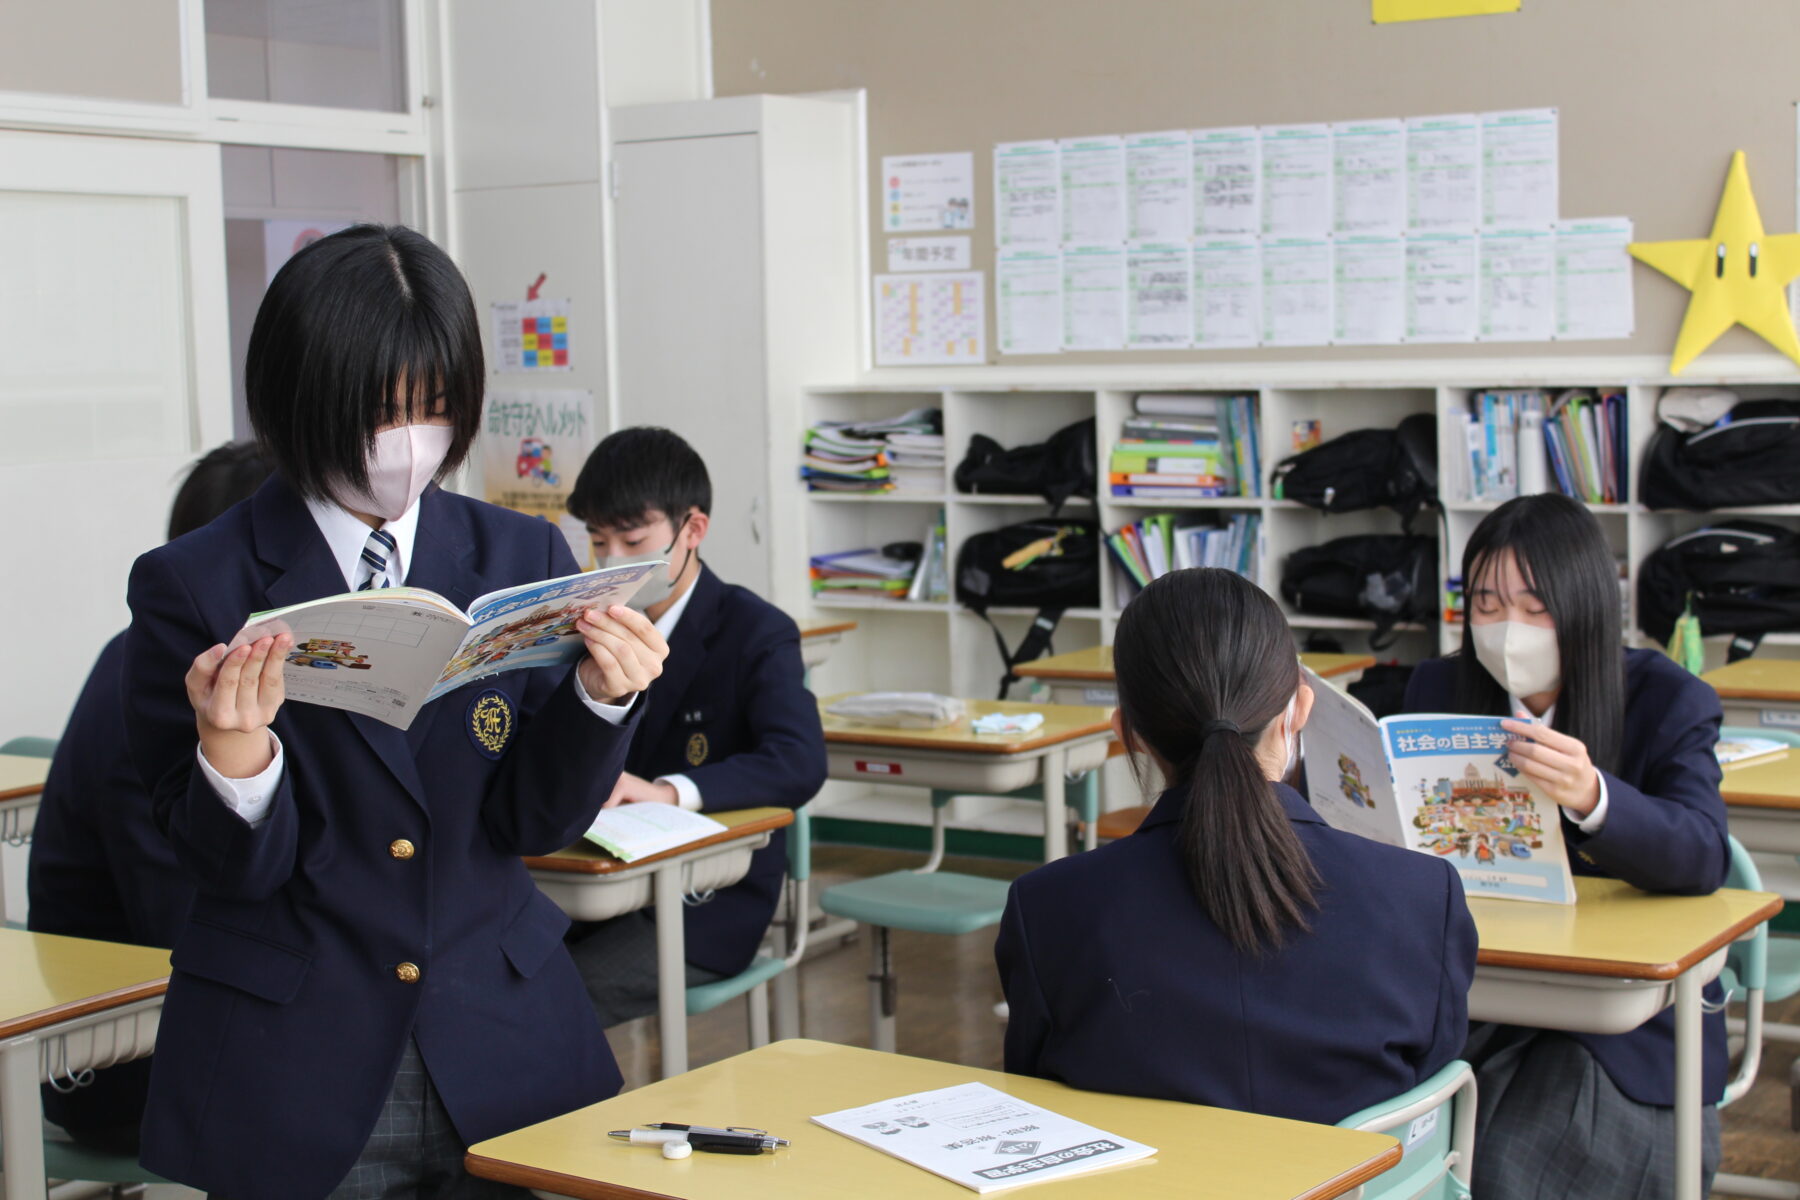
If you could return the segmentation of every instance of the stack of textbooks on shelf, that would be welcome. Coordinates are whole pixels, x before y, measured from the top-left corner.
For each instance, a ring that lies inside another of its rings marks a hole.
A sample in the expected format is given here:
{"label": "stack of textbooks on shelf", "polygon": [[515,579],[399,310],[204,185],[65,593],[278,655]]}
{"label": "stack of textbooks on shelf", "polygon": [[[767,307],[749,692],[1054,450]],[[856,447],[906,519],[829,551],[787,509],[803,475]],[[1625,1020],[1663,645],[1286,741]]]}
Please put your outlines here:
{"label": "stack of textbooks on shelf", "polygon": [[1210,498],[1259,495],[1261,470],[1253,397],[1179,394],[1148,394],[1138,396],[1111,454],[1108,472],[1112,496],[1146,499]]}
{"label": "stack of textbooks on shelf", "polygon": [[897,491],[943,492],[944,488],[944,445],[940,410],[925,407],[891,418],[868,421],[829,421],[816,423],[806,432],[801,474],[811,491],[878,493]]}
{"label": "stack of textbooks on shelf", "polygon": [[1167,572],[1192,567],[1216,567],[1232,570],[1256,583],[1257,578],[1258,542],[1261,518],[1255,513],[1238,514],[1219,522],[1203,517],[1158,513],[1110,534],[1106,542],[1129,580],[1131,594]]}
{"label": "stack of textbooks on shelf", "polygon": [[1459,414],[1466,451],[1468,500],[1497,502],[1554,489],[1588,503],[1622,503],[1627,495],[1628,470],[1625,429],[1625,397],[1623,391],[1570,389],[1552,399],[1546,391],[1484,391],[1472,397],[1468,410]]}
{"label": "stack of textbooks on shelf", "polygon": [[[918,554],[907,557],[895,552],[899,547],[889,549],[869,548],[815,556],[810,559],[811,588],[814,595],[848,594],[901,599],[907,596],[920,563]],[[918,551],[918,544],[911,544],[911,550]]]}

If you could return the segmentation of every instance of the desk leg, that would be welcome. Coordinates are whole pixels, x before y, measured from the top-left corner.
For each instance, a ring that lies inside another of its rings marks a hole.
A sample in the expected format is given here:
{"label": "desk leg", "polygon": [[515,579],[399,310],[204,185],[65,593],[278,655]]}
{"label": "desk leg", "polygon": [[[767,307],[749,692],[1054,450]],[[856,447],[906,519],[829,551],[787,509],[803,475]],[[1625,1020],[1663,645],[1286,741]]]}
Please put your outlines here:
{"label": "desk leg", "polygon": [[652,877],[657,947],[658,1009],[662,1078],[670,1078],[688,1071],[688,1059],[685,996],[685,940],[681,877],[681,865],[677,862],[658,868]]}
{"label": "desk leg", "polygon": [[36,1037],[27,1035],[0,1044],[0,1142],[5,1148],[4,1177],[4,1200],[44,1200],[46,1194],[39,1064],[40,1044]]}
{"label": "desk leg", "polygon": [[1675,988],[1675,1050],[1676,1066],[1674,1103],[1675,1119],[1675,1200],[1701,1200],[1702,1151],[1701,1116],[1702,1036],[1702,992],[1697,972],[1689,970],[1677,978]]}
{"label": "desk leg", "polygon": [[1044,858],[1047,863],[1068,855],[1066,796],[1066,753],[1059,748],[1053,748],[1043,757],[1041,769],[1041,789],[1044,812]]}

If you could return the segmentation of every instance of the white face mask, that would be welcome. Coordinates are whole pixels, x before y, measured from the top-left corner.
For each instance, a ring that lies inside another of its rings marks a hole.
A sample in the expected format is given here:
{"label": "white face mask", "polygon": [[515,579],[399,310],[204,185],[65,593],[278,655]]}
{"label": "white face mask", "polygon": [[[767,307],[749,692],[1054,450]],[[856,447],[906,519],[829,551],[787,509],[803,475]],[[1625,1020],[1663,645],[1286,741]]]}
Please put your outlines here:
{"label": "white face mask", "polygon": [[1478,660],[1511,696],[1521,699],[1554,691],[1561,686],[1560,655],[1555,628],[1512,621],[1470,624]]}
{"label": "white face mask", "polygon": [[454,441],[454,430],[450,426],[413,424],[378,432],[366,462],[368,482],[364,490],[341,485],[333,489],[333,498],[346,509],[382,518],[386,521],[397,520],[411,508],[439,470]]}

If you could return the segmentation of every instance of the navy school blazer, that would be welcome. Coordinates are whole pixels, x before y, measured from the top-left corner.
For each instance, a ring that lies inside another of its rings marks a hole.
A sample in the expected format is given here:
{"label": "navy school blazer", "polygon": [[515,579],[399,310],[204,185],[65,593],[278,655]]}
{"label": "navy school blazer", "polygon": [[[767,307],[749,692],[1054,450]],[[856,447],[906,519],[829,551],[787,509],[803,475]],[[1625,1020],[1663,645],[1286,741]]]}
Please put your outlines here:
{"label": "navy school blazer", "polygon": [[[1618,878],[1648,892],[1707,894],[1722,886],[1728,870],[1727,814],[1719,792],[1721,773],[1714,751],[1723,714],[1715,689],[1654,649],[1625,649],[1625,728],[1620,773],[1603,772],[1608,796],[1608,815],[1600,832],[1586,836],[1564,816],[1561,826],[1573,874]],[[1674,1097],[1674,1011],[1666,1010],[1633,1032],[1619,1035],[1568,1034],[1588,1049],[1621,1092],[1639,1103],[1670,1107]],[[1406,712],[1455,712],[1457,658],[1421,662],[1410,679],[1403,706]],[[1703,1018],[1703,1097],[1713,1102],[1722,1094],[1728,1062],[1724,1012],[1708,1011]],[[1723,994],[1715,982],[1704,993],[1715,1006]]]}
{"label": "navy school blazer", "polygon": [[[582,835],[617,779],[634,720],[615,728],[585,709],[566,668],[516,671],[476,681],[426,706],[406,732],[336,709],[289,701],[275,718],[287,765],[266,820],[254,829],[218,798],[197,767],[194,719],[182,679],[196,653],[231,638],[249,613],[344,591],[342,572],[297,492],[277,477],[213,523],[142,556],[132,570],[124,684],[130,749],[176,857],[198,888],[191,916],[176,939],[142,1135],[142,1164],[165,1177],[241,1200],[318,1198],[342,1180],[369,1137],[409,1037],[414,1039],[460,1137],[468,1144],[614,1095],[622,1080],[562,938],[569,919],[535,888],[519,856],[551,853]],[[576,564],[555,526],[431,487],[423,496],[408,585],[433,589],[461,607],[490,590],[575,572]],[[512,711],[512,732],[493,757],[474,737],[475,702],[490,713],[496,696]],[[404,981],[401,963],[418,966],[416,981]]]}
{"label": "navy school blazer", "polygon": [[[626,760],[626,770],[648,779],[683,773],[699,788],[703,813],[772,805],[798,809],[817,794],[826,777],[826,754],[817,702],[806,686],[797,625],[791,618],[744,587],[726,584],[703,566],[686,609],[672,632],[664,673],[645,698],[644,713]],[[774,914],[788,866],[784,831],[776,831],[769,845],[755,852],[744,880],[685,910],[686,958],[690,963],[728,976],[749,966]]]}
{"label": "navy school blazer", "polygon": [[[154,821],[149,797],[138,778],[127,748],[121,685],[125,639],[122,633],[106,644],[88,677],[58,745],[41,798],[29,854],[28,927],[34,931],[163,948],[171,948],[192,904],[194,888]],[[68,1130],[103,1129],[137,1125],[143,1113],[151,1060],[144,1058],[96,1072],[92,1083],[65,1094],[45,1084],[42,1092],[46,1116]]]}
{"label": "navy school blazer", "polygon": [[1440,860],[1333,830],[1291,787],[1275,785],[1276,796],[1323,881],[1308,931],[1291,931],[1286,945],[1259,958],[1239,952],[1208,917],[1189,886],[1176,843],[1185,795],[1166,791],[1134,835],[1033,870],[1013,883],[995,947],[1010,1016],[1005,1038],[1005,1069],[1091,1090],[1197,1103],[1326,1124],[1409,1090],[1458,1057],[1467,1035],[1467,994],[1475,963],[1476,933],[1455,870]]}

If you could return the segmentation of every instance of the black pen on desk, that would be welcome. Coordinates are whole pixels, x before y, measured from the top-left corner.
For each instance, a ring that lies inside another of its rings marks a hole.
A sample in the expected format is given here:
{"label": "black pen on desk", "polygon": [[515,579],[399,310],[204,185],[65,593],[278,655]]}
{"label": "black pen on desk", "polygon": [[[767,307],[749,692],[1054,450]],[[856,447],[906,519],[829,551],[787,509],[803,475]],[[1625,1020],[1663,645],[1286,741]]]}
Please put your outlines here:
{"label": "black pen on desk", "polygon": [[711,1127],[662,1122],[635,1129],[610,1131],[608,1136],[638,1144],[659,1145],[674,1141],[686,1141],[697,1151],[716,1153],[753,1154],[790,1144],[787,1140],[772,1136],[761,1130]]}

